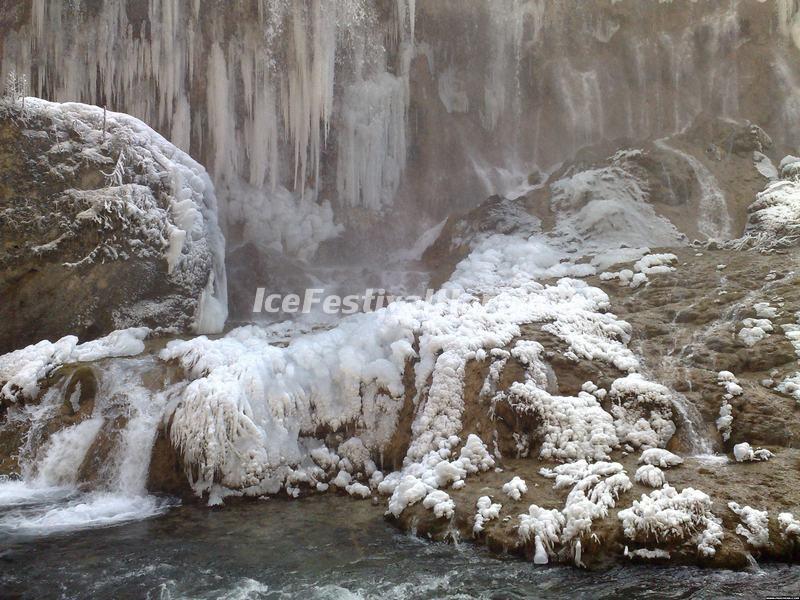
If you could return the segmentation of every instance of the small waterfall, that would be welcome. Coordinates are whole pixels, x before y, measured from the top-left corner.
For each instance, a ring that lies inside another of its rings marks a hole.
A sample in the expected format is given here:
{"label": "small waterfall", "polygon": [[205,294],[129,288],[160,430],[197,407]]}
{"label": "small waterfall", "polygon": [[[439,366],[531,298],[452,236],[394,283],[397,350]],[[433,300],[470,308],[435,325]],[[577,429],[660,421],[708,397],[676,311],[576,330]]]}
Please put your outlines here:
{"label": "small waterfall", "polygon": [[[153,392],[146,381],[155,371],[154,356],[108,361],[99,369],[91,372],[98,377],[95,396],[81,393],[87,378],[66,377],[44,394],[40,405],[20,408],[18,418],[29,418],[29,428],[20,455],[21,480],[0,480],[0,532],[21,535],[43,535],[62,531],[110,525],[162,514],[173,501],[146,494],[146,484],[151,455],[159,423],[171,389],[169,385],[163,386],[164,391]],[[65,426],[54,431],[68,404],[75,411],[74,422],[62,421]]]}
{"label": "small waterfall", "polygon": [[720,189],[715,177],[697,158],[668,144],[665,139],[655,140],[655,145],[664,150],[678,156],[690,166],[700,186],[701,192],[699,203],[699,217],[698,230],[710,239],[731,239],[731,221],[724,195]]}

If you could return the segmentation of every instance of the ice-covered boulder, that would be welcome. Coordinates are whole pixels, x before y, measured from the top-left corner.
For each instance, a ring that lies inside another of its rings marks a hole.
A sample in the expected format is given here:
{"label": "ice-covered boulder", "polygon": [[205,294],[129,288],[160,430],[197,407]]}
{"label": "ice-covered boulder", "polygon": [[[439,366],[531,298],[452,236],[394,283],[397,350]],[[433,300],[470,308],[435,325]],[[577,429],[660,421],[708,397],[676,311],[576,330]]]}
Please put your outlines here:
{"label": "ice-covered boulder", "polygon": [[0,333],[0,353],[46,338],[53,340],[68,334],[90,339],[122,327],[143,326],[208,333],[221,331],[227,312],[224,239],[218,225],[214,187],[204,168],[138,119],[77,103],[57,104],[34,98],[4,100],[0,112],[0,261],[0,320],[5,324]]}

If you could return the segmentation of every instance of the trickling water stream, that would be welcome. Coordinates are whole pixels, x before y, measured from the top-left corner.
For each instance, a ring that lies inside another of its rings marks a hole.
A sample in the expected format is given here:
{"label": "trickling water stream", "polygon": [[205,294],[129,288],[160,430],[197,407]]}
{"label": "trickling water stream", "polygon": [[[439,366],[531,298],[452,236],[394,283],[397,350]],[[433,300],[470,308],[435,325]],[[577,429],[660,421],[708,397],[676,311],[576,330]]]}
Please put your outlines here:
{"label": "trickling water stream", "polygon": [[732,233],[730,216],[724,195],[720,189],[713,174],[695,157],[670,145],[663,139],[655,140],[655,145],[664,150],[673,153],[688,163],[693,172],[700,187],[699,211],[700,221],[698,225],[699,232],[711,239],[729,239]]}

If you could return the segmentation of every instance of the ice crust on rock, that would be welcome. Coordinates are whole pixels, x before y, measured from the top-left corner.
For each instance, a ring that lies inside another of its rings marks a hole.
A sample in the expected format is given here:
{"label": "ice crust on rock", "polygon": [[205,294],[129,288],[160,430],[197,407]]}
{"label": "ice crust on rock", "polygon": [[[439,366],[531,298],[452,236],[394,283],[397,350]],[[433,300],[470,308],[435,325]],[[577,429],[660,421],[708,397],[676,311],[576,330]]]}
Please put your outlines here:
{"label": "ice crust on rock", "polygon": [[528,513],[519,515],[518,535],[523,542],[533,541],[535,546],[534,564],[548,564],[550,556],[554,555],[554,545],[560,542],[560,535],[565,523],[565,518],[559,509],[546,510],[532,503],[529,508]]}
{"label": "ice crust on rock", "polygon": [[432,450],[419,461],[407,460],[403,469],[387,476],[378,486],[378,491],[386,495],[390,495],[388,512],[398,517],[406,507],[417,502],[432,491],[449,486],[456,488],[463,486],[466,476],[491,469],[495,463],[484,444],[476,434],[470,434],[459,452],[458,459],[449,460],[460,441],[456,435],[440,442],[438,450]]}
{"label": "ice crust on rock", "polygon": [[65,364],[97,361],[104,358],[132,356],[139,354],[145,350],[144,340],[151,333],[148,328],[141,327],[114,331],[109,335],[89,342],[79,343],[77,336],[66,336],[55,342],[45,340],[7,354],[0,356],[0,400],[4,399],[13,402],[33,399],[38,395],[41,382],[58,367]]}
{"label": "ice crust on rock", "polygon": [[767,511],[756,510],[749,506],[741,506],[735,502],[729,502],[728,507],[740,518],[741,522],[736,528],[736,533],[745,538],[748,544],[755,548],[762,548],[770,545],[769,534],[769,523]]}
{"label": "ice crust on rock", "polygon": [[800,520],[796,519],[792,513],[787,512],[783,512],[778,514],[778,522],[782,530],[781,534],[783,538],[797,540],[800,536]]}
{"label": "ice crust on rock", "polygon": [[771,320],[768,319],[748,318],[743,320],[743,327],[738,334],[739,339],[747,346],[751,347],[769,335],[774,329]]}
{"label": "ice crust on rock", "polygon": [[539,472],[544,476],[555,479],[554,489],[571,488],[563,508],[547,510],[542,509],[536,505],[531,505],[527,515],[520,515],[519,535],[521,540],[526,543],[533,540],[535,545],[535,563],[544,565],[554,553],[553,546],[558,543],[572,548],[576,564],[581,564],[582,540],[591,537],[592,521],[607,518],[609,509],[614,507],[619,496],[633,486],[621,464],[602,461],[589,464],[585,459],[559,465],[552,469],[544,468]]}
{"label": "ice crust on rock", "polygon": [[502,505],[499,503],[492,503],[490,496],[481,496],[476,503],[476,507],[477,511],[474,519],[473,532],[476,535],[483,531],[485,524],[489,521],[498,518]]}
{"label": "ice crust on rock", "polygon": [[733,451],[734,456],[737,462],[768,461],[773,455],[768,449],[753,449],[750,444],[746,442],[743,442],[734,446]]}
{"label": "ice crust on rock", "polygon": [[712,502],[707,494],[689,487],[683,489],[680,493],[673,487],[666,485],[632,502],[632,506],[619,512],[618,517],[622,523],[625,536],[629,539],[642,543],[682,543],[686,542],[694,544],[701,555],[711,557],[715,555],[717,547],[721,544],[723,532],[720,521],[711,510]]}
{"label": "ice crust on rock", "polygon": [[647,465],[651,465],[663,468],[673,467],[683,463],[683,459],[680,457],[667,450],[659,448],[651,448],[643,451],[640,457],[639,462]]}
{"label": "ice crust on rock", "polygon": [[664,254],[647,254],[635,262],[632,269],[625,269],[615,272],[607,271],[600,274],[600,279],[605,281],[614,280],[619,280],[620,285],[636,288],[647,282],[650,275],[665,274],[675,271],[673,264],[677,263],[677,257],[673,254],[662,253]]}
{"label": "ice crust on rock", "polygon": [[722,437],[723,441],[727,441],[730,437],[733,420],[732,412],[733,408],[730,402],[733,398],[742,395],[743,391],[736,377],[730,371],[720,371],[718,374],[718,383],[725,391],[719,412],[719,417],[716,421],[716,426]]}
{"label": "ice crust on rock", "polygon": [[527,493],[528,489],[526,482],[518,476],[516,476],[511,480],[502,486],[503,491],[510,499],[518,501],[520,500],[523,494]]}
{"label": "ice crust on rock", "polygon": [[634,477],[635,481],[644,485],[655,488],[661,488],[667,481],[664,473],[661,469],[654,465],[646,464],[638,468]]}
{"label": "ice crust on rock", "polygon": [[453,501],[447,493],[441,490],[433,490],[427,494],[423,501],[423,506],[433,511],[437,518],[445,518],[449,519],[453,517],[454,513],[455,505]]}
{"label": "ice crust on rock", "polygon": [[796,157],[788,156],[782,160],[778,169],[780,177],[770,182],[765,189],[757,194],[755,200],[748,208],[749,218],[742,241],[766,249],[790,246],[795,243],[800,235],[800,162]]}
{"label": "ice crust on rock", "polygon": [[646,380],[643,376],[637,373],[633,373],[625,377],[616,379],[612,384],[609,395],[612,400],[611,413],[614,417],[617,436],[621,444],[627,443],[636,448],[657,448],[665,446],[677,429],[673,421],[673,401],[671,392],[663,385]]}
{"label": "ice crust on rock", "polygon": [[[630,327],[605,311],[609,299],[602,291],[567,277],[548,287],[531,281],[517,287],[494,288],[494,294],[482,302],[464,290],[462,281],[452,279],[448,290],[427,301],[397,302],[375,312],[345,317],[335,328],[294,338],[286,347],[271,346],[264,332],[255,327],[242,327],[217,340],[203,338],[170,342],[160,355],[163,360],[177,362],[184,370],[191,382],[168,409],[171,440],[200,477],[194,482],[197,492],[206,491],[214,480],[230,488],[267,491],[279,489],[289,471],[309,460],[304,439],[322,425],[337,428],[348,422],[357,423],[364,446],[376,457],[391,435],[404,398],[403,374],[409,362],[413,363],[419,407],[413,423],[408,460],[416,463],[460,431],[466,362],[485,357],[490,349],[503,347],[519,336],[522,323],[539,322],[549,332],[566,342],[575,356],[606,361],[628,371],[638,368],[638,362],[626,345]],[[602,409],[594,396],[586,393],[565,402],[552,398],[531,380],[513,391],[535,410],[541,410],[552,424],[546,449],[563,460],[589,455],[603,459],[617,443],[611,416]],[[525,353],[533,369],[536,359],[535,345],[522,346],[514,351]]]}
{"label": "ice crust on rock", "polygon": [[[56,103],[30,97],[25,99],[25,118],[35,117],[50,120],[56,137],[71,132],[60,151],[89,154],[99,160],[101,148],[105,154],[118,153],[116,163],[109,165],[106,187],[94,190],[71,190],[72,198],[88,207],[76,218],[96,222],[100,230],[114,216],[114,231],[125,230],[128,236],[107,236],[94,252],[80,261],[98,262],[159,247],[167,267],[167,278],[176,282],[193,281],[202,273],[207,273],[194,315],[192,328],[195,333],[217,333],[222,330],[227,316],[227,293],[225,263],[225,240],[218,224],[217,203],[214,187],[205,169],[193,159],[141,121],[127,114],[106,111],[100,107],[77,103]],[[165,183],[168,191],[166,202],[154,196],[151,186]]]}

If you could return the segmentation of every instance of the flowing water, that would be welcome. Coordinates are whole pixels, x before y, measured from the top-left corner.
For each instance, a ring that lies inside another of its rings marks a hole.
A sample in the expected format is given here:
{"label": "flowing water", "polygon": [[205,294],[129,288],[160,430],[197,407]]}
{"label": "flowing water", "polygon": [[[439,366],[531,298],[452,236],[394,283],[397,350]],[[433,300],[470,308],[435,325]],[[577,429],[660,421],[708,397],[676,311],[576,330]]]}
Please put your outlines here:
{"label": "flowing water", "polygon": [[[20,452],[21,480],[0,480],[0,535],[33,536],[115,524],[162,514],[173,501],[147,494],[146,484],[151,452],[157,429],[171,386],[156,392],[149,389],[144,379],[156,361],[152,355],[139,358],[110,361],[99,371],[98,391],[90,417],[47,435],[48,426],[62,408],[69,378],[45,392],[41,405],[22,406],[15,418],[29,419],[31,426]],[[99,453],[103,445],[111,448],[105,453]],[[81,395],[79,386],[72,396]]]}
{"label": "flowing water", "polygon": [[[433,543],[404,535],[380,518],[380,509],[362,501],[326,496],[291,502],[276,500],[237,504],[214,510],[199,506],[176,507],[163,516],[110,527],[63,533],[1,533],[0,538],[0,597],[121,598],[491,598],[747,598],[800,593],[800,567],[768,565],[748,572],[727,572],[693,568],[621,567],[602,572],[587,572],[568,567],[540,567],[524,561],[493,556],[467,543],[456,545]],[[0,512],[4,516],[17,509],[5,507]]]}

